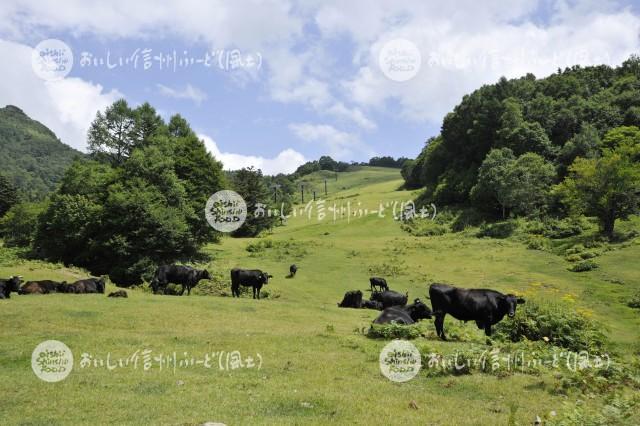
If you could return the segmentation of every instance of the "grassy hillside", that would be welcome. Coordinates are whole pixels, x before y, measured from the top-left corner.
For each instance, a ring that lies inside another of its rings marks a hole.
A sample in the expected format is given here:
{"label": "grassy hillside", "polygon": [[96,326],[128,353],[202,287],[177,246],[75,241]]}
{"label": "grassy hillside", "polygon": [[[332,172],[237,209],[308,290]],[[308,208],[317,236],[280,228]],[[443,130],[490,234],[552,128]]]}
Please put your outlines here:
{"label": "grassy hillside", "polygon": [[0,108],[0,162],[3,166],[2,171],[21,192],[26,199],[33,200],[40,199],[49,192],[53,190],[67,167],[75,157],[83,154],[62,143],[51,130],[40,123],[30,118],[20,109],[10,104],[4,108]]}
{"label": "grassy hillside", "polygon": [[[109,299],[102,295],[14,296],[0,305],[0,368],[3,378],[0,382],[0,416],[3,424],[200,424],[209,420],[232,424],[531,424],[537,414],[546,420],[573,415],[579,400],[588,400],[588,409],[600,413],[609,404],[613,391],[583,393],[562,387],[569,373],[545,369],[526,374],[433,374],[425,367],[415,379],[400,385],[380,375],[378,356],[387,341],[367,338],[364,333],[378,313],[371,311],[336,308],[346,290],[361,289],[368,298],[368,278],[372,275],[386,276],[392,289],[409,292],[410,298],[426,296],[428,281],[450,282],[467,287],[487,287],[516,293],[543,303],[560,303],[572,312],[581,312],[598,322],[611,340],[614,361],[625,366],[639,355],[640,314],[624,302],[640,289],[637,261],[640,254],[640,239],[632,239],[598,256],[599,269],[578,274],[567,271],[568,262],[554,250],[530,250],[515,238],[499,240],[475,237],[475,230],[433,237],[416,237],[401,230],[392,215],[393,204],[409,200],[414,194],[398,190],[402,183],[398,169],[364,168],[328,180],[329,197],[324,207],[352,205],[351,216],[327,214],[319,221],[315,203],[310,216],[298,214],[263,239],[223,239],[222,243],[205,248],[212,260],[204,265],[214,274],[214,281],[200,285],[191,297],[154,296],[141,289],[129,291],[129,299]],[[243,355],[263,356],[263,368],[223,371],[195,366],[162,371],[127,368],[78,368],[83,351],[102,358],[125,358],[146,348],[163,354],[187,352],[201,358],[207,352],[239,350]],[[444,343],[436,339],[432,321],[424,321],[419,327],[423,336],[413,341],[423,354],[483,351],[493,348],[473,323],[463,324],[448,317],[445,326],[453,340]],[[58,383],[44,383],[30,369],[30,355],[37,344],[46,339],[62,340],[74,351],[76,365],[68,379]],[[201,296],[210,292],[228,292],[228,270],[235,266],[264,269],[275,276],[265,288],[267,299]],[[29,279],[73,279],[83,274],[81,270],[20,259],[4,248],[0,257],[0,278],[18,273]],[[359,217],[358,209],[378,210],[381,203],[389,206],[384,218],[372,213]],[[304,178],[320,189],[325,175],[317,173]],[[300,266],[295,279],[285,278],[290,263]],[[620,226],[630,229],[640,227],[637,218]],[[622,388],[619,393],[628,397],[630,388]],[[632,425],[637,417],[621,421]]]}

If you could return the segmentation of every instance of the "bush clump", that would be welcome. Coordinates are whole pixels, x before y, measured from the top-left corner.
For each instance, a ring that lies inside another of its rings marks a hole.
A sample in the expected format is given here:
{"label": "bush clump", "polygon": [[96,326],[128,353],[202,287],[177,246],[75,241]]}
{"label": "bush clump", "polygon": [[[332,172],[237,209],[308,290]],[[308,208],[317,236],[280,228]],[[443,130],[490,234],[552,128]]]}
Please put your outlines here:
{"label": "bush clump", "polygon": [[627,306],[631,307],[632,308],[640,309],[640,292],[638,292],[630,298],[631,299],[627,302]]}
{"label": "bush clump", "polygon": [[498,323],[496,327],[496,336],[503,339],[518,342],[524,339],[532,341],[538,341],[542,340],[554,345],[578,352],[582,350],[597,352],[603,349],[606,344],[606,338],[601,331],[602,326],[596,323],[582,314],[576,312],[572,307],[553,303],[538,303],[529,299],[526,304],[519,308],[515,317]]}
{"label": "bush clump", "polygon": [[591,260],[585,260],[574,264],[570,267],[568,269],[569,271],[574,272],[584,272],[593,270],[598,268],[599,267],[597,263]]}
{"label": "bush clump", "polygon": [[504,239],[512,235],[517,228],[517,223],[514,221],[504,221],[488,224],[482,224],[476,236],[480,238],[485,237],[500,239]]}
{"label": "bush clump", "polygon": [[549,238],[558,239],[567,238],[573,236],[580,235],[584,229],[584,227],[581,220],[574,218],[566,218],[564,219],[548,219],[545,223],[544,235]]}
{"label": "bush clump", "polygon": [[420,220],[414,220],[408,221],[402,225],[402,229],[406,232],[418,237],[433,236],[438,236],[446,234],[448,231],[447,225],[438,222],[426,219],[422,219]]}
{"label": "bush clump", "polygon": [[404,325],[393,323],[389,324],[372,324],[366,335],[367,337],[377,339],[414,339],[421,336],[421,331],[418,325],[414,324],[410,325]]}

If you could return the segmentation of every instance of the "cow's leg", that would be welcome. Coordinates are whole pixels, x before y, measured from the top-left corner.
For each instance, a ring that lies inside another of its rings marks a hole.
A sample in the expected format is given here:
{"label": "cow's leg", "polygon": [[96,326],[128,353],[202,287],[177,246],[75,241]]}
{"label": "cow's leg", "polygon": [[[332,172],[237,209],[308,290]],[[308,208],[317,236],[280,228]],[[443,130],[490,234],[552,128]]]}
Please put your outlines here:
{"label": "cow's leg", "polygon": [[446,341],[446,337],[444,331],[444,320],[445,314],[439,313],[436,316],[434,323],[436,328],[437,336],[441,338],[442,340]]}
{"label": "cow's leg", "polygon": [[485,326],[485,335],[489,337],[491,336],[492,332],[492,328],[491,323],[487,323]]}
{"label": "cow's leg", "polygon": [[187,285],[187,292],[188,296],[190,295],[190,291],[192,287],[191,285]]}
{"label": "cow's leg", "polygon": [[257,290],[257,297],[258,301],[260,299],[260,295],[261,287],[258,287]]}
{"label": "cow's leg", "polygon": [[182,286],[181,290],[179,294],[181,297],[184,293],[185,289],[185,284],[182,284]]}
{"label": "cow's leg", "polygon": [[256,299],[256,287],[254,286],[252,287],[253,293],[253,299]]}

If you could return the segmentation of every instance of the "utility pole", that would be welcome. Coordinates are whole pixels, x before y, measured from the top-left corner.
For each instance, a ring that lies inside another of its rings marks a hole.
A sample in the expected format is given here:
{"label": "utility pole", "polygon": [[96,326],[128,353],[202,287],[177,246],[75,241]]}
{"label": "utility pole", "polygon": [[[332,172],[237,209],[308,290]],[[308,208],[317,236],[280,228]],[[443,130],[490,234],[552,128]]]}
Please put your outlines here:
{"label": "utility pole", "polygon": [[301,183],[300,187],[301,189],[301,195],[302,203],[304,203],[304,184]]}
{"label": "utility pole", "polygon": [[324,182],[324,186],[325,198],[327,195],[327,180],[325,177]]}
{"label": "utility pole", "polygon": [[313,194],[313,201],[316,201],[316,192],[314,189]]}

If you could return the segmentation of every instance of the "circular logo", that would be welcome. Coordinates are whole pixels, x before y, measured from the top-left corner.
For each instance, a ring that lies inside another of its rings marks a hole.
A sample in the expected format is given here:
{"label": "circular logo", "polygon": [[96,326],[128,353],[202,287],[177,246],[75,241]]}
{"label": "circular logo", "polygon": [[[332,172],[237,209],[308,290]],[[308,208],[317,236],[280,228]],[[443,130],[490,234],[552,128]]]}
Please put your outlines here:
{"label": "circular logo", "polygon": [[73,65],[73,54],[71,49],[67,44],[60,40],[54,39],[47,39],[39,43],[32,51],[32,66],[33,70],[37,76],[44,80],[51,81],[59,80],[67,76],[71,70]]}
{"label": "circular logo", "polygon": [[205,209],[205,216],[209,224],[215,229],[221,232],[231,232],[236,230],[242,226],[246,219],[247,213],[247,206],[243,198],[237,192],[230,190],[221,190],[212,195],[207,201]]}
{"label": "circular logo", "polygon": [[421,66],[421,55],[419,50],[413,42],[405,39],[394,39],[385,43],[379,54],[379,66],[386,77],[394,81],[401,82],[407,81],[415,77],[419,71]]}
{"label": "circular logo", "polygon": [[70,373],[73,367],[73,355],[68,346],[61,342],[56,340],[48,340],[39,344],[34,350],[32,354],[31,363],[32,369],[38,378],[47,382],[57,382],[65,379]]}
{"label": "circular logo", "polygon": [[421,367],[421,359],[419,351],[411,342],[403,340],[393,340],[384,347],[381,352],[379,358],[380,369],[383,375],[393,382],[405,382],[410,380],[417,375]]}

